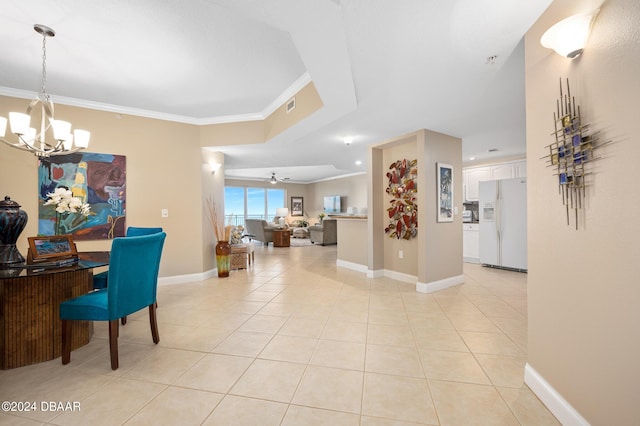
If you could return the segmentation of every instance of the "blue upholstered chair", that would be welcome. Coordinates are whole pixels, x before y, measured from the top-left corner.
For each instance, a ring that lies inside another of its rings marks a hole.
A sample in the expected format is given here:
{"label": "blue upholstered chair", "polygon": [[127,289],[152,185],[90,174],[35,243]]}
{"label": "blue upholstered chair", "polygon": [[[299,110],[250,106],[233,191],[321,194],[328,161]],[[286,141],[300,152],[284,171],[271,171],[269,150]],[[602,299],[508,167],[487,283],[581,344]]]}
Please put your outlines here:
{"label": "blue upholstered chair", "polygon": [[[126,233],[126,237],[148,235],[163,232],[163,229],[160,227],[128,227]],[[107,282],[108,270],[94,275],[93,280],[93,289],[99,289],[106,288]]]}
{"label": "blue upholstered chair", "polygon": [[109,335],[111,367],[115,371],[118,367],[118,340],[119,319],[148,307],[153,342],[157,344],[159,339],[156,317],[156,299],[158,274],[161,255],[166,234],[163,232],[149,235],[113,239],[108,274],[108,287],[60,303],[60,318],[62,322],[62,364],[70,363],[71,341],[71,320],[109,321]]}

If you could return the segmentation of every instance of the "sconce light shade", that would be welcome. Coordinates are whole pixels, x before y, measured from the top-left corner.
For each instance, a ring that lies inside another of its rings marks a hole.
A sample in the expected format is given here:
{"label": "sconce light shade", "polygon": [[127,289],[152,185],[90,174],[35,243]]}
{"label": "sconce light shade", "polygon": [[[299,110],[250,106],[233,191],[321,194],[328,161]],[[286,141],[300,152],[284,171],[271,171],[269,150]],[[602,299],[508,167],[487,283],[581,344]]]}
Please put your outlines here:
{"label": "sconce light shade", "polygon": [[211,169],[212,174],[215,174],[216,171],[219,170],[222,165],[219,163],[214,162],[210,162],[209,164]]}
{"label": "sconce light shade", "polygon": [[540,40],[542,46],[552,49],[562,56],[572,59],[578,56],[582,53],[588,39],[592,23],[598,11],[587,14],[574,15],[555,24],[544,33]]}

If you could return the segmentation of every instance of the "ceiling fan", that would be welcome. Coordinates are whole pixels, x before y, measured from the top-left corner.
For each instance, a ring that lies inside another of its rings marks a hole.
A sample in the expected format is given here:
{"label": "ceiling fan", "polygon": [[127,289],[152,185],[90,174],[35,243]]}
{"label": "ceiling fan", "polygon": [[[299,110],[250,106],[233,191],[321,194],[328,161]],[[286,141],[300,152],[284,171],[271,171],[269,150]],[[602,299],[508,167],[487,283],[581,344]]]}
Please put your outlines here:
{"label": "ceiling fan", "polygon": [[283,182],[288,180],[291,179],[287,177],[278,179],[276,177],[276,172],[271,172],[272,174],[270,179],[269,180],[270,183],[272,184],[276,184],[278,181]]}

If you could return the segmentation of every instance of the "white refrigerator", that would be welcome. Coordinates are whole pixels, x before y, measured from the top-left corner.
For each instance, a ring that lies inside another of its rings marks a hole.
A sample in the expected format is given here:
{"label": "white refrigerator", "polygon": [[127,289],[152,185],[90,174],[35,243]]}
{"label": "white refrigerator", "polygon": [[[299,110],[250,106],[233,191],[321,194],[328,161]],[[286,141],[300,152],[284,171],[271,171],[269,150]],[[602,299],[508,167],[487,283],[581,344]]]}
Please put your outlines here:
{"label": "white refrigerator", "polygon": [[527,271],[527,211],[526,178],[517,178],[489,181],[480,181],[479,186],[479,213],[480,263],[484,265],[523,271]]}

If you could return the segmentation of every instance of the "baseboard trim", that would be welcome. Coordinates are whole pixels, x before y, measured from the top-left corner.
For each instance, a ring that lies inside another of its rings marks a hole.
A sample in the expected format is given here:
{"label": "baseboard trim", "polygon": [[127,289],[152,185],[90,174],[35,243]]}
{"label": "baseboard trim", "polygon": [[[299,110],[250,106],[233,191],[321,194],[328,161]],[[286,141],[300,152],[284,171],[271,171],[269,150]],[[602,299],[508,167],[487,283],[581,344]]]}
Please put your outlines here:
{"label": "baseboard trim", "polygon": [[450,277],[442,280],[435,281],[428,283],[416,282],[416,291],[423,293],[430,293],[438,291],[458,285],[464,283],[464,275],[457,275],[459,276]]}
{"label": "baseboard trim", "polygon": [[524,380],[527,385],[532,391],[545,405],[563,426],[589,426],[589,424],[562,396],[534,369],[530,364],[526,363],[524,371]]}
{"label": "baseboard trim", "polygon": [[336,266],[341,267],[359,272],[366,273],[368,272],[368,267],[365,265],[355,263],[342,260],[338,259],[337,261],[336,259]]}
{"label": "baseboard trim", "polygon": [[417,279],[417,276],[415,276],[391,270],[386,270],[385,268],[384,273],[384,277],[390,278],[396,280],[411,283],[415,283]]}
{"label": "baseboard trim", "polygon": [[162,277],[158,279],[158,285],[161,286],[179,284],[189,283],[193,282],[202,281],[212,277],[217,276],[217,269],[215,268],[201,273],[191,274],[170,276],[166,277]]}
{"label": "baseboard trim", "polygon": [[476,257],[463,257],[463,262],[467,263],[471,263],[478,264],[480,263],[480,259]]}
{"label": "baseboard trim", "polygon": [[380,278],[385,276],[384,274],[384,270],[369,270],[368,268],[367,273],[367,277],[370,278]]}

